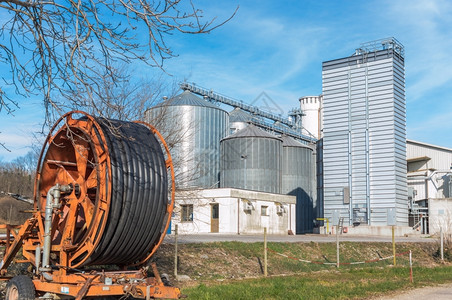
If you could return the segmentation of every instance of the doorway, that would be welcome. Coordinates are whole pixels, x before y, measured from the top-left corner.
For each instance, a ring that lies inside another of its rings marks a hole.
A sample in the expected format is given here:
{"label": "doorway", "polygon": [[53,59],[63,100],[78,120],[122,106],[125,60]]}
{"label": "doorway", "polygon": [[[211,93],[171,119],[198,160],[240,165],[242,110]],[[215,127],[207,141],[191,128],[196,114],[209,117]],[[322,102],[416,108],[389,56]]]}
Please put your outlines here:
{"label": "doorway", "polygon": [[211,204],[211,233],[218,233],[219,231],[219,204],[215,203],[213,204]]}

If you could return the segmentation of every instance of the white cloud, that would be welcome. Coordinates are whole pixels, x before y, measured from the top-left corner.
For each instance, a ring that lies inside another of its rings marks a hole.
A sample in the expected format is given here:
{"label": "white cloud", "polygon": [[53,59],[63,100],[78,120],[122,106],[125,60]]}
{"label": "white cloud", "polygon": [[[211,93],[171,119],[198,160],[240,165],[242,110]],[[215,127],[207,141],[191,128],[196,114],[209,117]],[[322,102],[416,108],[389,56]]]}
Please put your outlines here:
{"label": "white cloud", "polygon": [[[318,50],[322,42],[321,38],[326,30],[320,26],[305,26],[302,20],[290,20],[272,15],[261,15],[258,10],[247,10],[242,6],[240,14],[227,25],[220,36],[215,36],[215,40],[223,40],[220,44],[220,49],[209,49],[209,44],[199,52],[199,44],[195,51],[189,51],[178,58],[169,62],[169,72],[173,74],[189,74],[188,81],[193,82],[210,89],[250,102],[263,91],[267,92],[276,102],[281,103],[285,110],[298,106],[298,99],[301,95],[302,85],[301,75],[313,61],[318,60],[317,68],[320,68],[320,55]],[[295,81],[298,77],[300,81],[299,87],[294,90],[286,87],[289,81]],[[309,93],[320,93],[320,89]]]}

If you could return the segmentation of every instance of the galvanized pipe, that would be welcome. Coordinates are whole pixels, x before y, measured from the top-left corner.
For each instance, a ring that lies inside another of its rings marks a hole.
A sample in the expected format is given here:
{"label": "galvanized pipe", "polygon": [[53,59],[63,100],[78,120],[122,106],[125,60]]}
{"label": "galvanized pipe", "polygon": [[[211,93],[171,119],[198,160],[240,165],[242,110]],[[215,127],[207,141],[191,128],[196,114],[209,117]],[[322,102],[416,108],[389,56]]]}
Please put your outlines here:
{"label": "galvanized pipe", "polygon": [[352,139],[351,130],[352,132],[351,123],[351,73],[349,69],[348,74],[348,99],[347,103],[348,107],[348,176],[349,198],[349,225],[353,225],[353,206],[354,202],[353,191],[353,182],[352,184],[353,176],[352,153]]}
{"label": "galvanized pipe", "polygon": [[370,148],[369,125],[369,93],[368,88],[369,90],[368,83],[368,64],[363,59],[363,63],[365,63],[365,114],[366,114],[365,118],[366,122],[365,139],[365,146],[366,168],[366,212],[367,224],[371,226],[371,214],[370,191]]}
{"label": "galvanized pipe", "polygon": [[61,193],[66,193],[72,190],[71,186],[67,185],[59,186],[61,185],[57,183],[56,185],[50,188],[47,194],[46,201],[45,213],[44,230],[44,241],[42,259],[42,267],[40,271],[50,271],[49,260],[50,260],[51,240],[51,230],[52,220],[53,208],[58,208],[60,205],[59,200],[60,202]]}
{"label": "galvanized pipe", "polygon": [[39,244],[36,248],[35,255],[36,270],[36,274],[38,274],[40,273],[39,268],[40,270],[41,260],[41,248]]}
{"label": "galvanized pipe", "polygon": [[421,175],[423,174],[415,175],[408,175],[407,178],[409,180],[430,180],[434,175],[439,174],[452,174],[452,171],[450,170],[435,170],[429,175]]}

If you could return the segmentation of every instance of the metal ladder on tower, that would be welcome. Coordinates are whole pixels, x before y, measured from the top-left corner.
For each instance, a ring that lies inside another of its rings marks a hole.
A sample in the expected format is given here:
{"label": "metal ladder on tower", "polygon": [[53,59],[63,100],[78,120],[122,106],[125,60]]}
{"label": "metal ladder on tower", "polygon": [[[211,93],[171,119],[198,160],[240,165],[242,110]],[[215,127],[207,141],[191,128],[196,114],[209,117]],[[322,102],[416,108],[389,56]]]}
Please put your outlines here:
{"label": "metal ladder on tower", "polygon": [[344,217],[340,217],[338,226],[338,230],[340,230],[340,234],[344,233],[343,232],[343,229]]}

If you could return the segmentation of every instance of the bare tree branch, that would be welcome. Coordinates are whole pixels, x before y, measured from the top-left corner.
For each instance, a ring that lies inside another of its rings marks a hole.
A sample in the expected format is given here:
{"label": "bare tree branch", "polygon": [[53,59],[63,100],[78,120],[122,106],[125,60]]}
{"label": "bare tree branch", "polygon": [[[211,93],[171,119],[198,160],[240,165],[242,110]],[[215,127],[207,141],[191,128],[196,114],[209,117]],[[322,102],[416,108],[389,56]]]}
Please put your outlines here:
{"label": "bare tree branch", "polygon": [[215,18],[207,21],[202,17],[202,12],[191,3],[187,12],[182,0],[164,0],[160,1],[144,0],[83,0],[42,1],[0,0],[0,12],[10,17],[3,17],[0,23],[0,66],[9,72],[2,72],[3,80],[6,84],[0,91],[0,108],[11,114],[19,105],[12,100],[12,94],[18,94],[27,97],[38,94],[42,95],[46,110],[46,121],[50,121],[52,113],[62,114],[62,103],[54,100],[63,98],[71,105],[74,94],[87,94],[87,101],[93,101],[104,88],[97,79],[108,75],[116,83],[120,78],[116,75],[114,66],[121,62],[141,61],[151,66],[163,69],[165,60],[175,56],[171,49],[165,42],[165,36],[175,33],[194,34],[207,33],[222,25],[235,15],[236,11],[226,21],[217,23]]}

